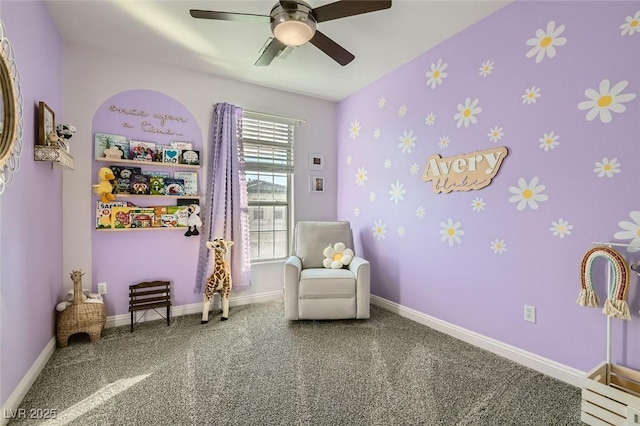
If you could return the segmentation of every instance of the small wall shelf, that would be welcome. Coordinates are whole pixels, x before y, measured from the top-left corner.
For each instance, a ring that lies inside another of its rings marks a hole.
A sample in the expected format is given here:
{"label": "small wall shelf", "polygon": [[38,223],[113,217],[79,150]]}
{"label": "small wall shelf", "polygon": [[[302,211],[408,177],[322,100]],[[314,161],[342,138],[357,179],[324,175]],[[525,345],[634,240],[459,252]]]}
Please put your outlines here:
{"label": "small wall shelf", "polygon": [[74,160],[72,156],[64,150],[58,147],[49,146],[41,145],[35,145],[34,154],[34,161],[44,161],[51,162],[52,168],[54,164],[58,164],[71,170],[75,169],[74,168]]}
{"label": "small wall shelf", "polygon": [[117,164],[129,164],[159,167],[173,167],[187,169],[199,169],[200,165],[179,164],[173,163],[142,161],[124,159],[111,159],[104,157],[95,159],[97,161],[101,162],[105,162]]}
{"label": "small wall shelf", "polygon": [[114,229],[108,228],[97,228],[94,230],[101,232],[119,232],[140,231],[163,231],[178,230],[182,230],[186,232],[189,228],[187,227],[147,227],[145,228],[112,228]]}
{"label": "small wall shelf", "polygon": [[142,197],[166,198],[179,198],[196,199],[201,198],[197,195],[164,195],[142,194],[134,194],[118,193],[116,194],[112,194],[117,198]]}

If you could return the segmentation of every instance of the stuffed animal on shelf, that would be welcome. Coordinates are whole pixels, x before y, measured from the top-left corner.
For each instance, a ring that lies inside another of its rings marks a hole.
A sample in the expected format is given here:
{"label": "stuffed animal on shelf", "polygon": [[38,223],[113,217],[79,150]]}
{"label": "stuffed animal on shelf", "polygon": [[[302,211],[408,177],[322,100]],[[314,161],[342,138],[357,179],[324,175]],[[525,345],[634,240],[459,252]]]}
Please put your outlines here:
{"label": "stuffed animal on shelf", "polygon": [[234,243],[233,241],[226,241],[221,238],[217,238],[212,241],[206,241],[207,248],[214,251],[214,264],[213,271],[207,280],[204,292],[204,301],[202,318],[201,323],[203,324],[208,322],[209,309],[211,300],[213,297],[214,292],[218,291],[221,296],[222,314],[221,321],[228,320],[229,302],[229,297],[232,285],[231,269],[229,263],[225,260],[225,256]]}
{"label": "stuffed animal on shelf", "polygon": [[200,211],[200,206],[197,204],[191,204],[188,208],[188,218],[187,222],[188,230],[184,235],[188,237],[192,235],[199,235],[198,227],[201,227],[203,223],[199,215]]}
{"label": "stuffed animal on shelf", "polygon": [[68,140],[77,132],[76,127],[70,124],[58,124],[56,127],[56,132],[59,137],[63,139]]}
{"label": "stuffed animal on shelf", "polygon": [[112,193],[113,187],[110,181],[115,179],[115,176],[110,168],[106,167],[100,168],[98,173],[99,183],[93,185],[93,189],[94,193],[101,196],[101,202],[106,203],[112,201],[116,198]]}

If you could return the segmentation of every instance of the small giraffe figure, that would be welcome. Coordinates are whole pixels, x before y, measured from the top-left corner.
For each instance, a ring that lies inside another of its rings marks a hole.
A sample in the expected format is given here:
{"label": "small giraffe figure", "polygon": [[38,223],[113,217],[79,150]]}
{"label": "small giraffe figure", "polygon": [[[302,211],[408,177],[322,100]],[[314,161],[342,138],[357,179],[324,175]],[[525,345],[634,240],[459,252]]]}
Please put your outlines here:
{"label": "small giraffe figure", "polygon": [[225,259],[228,249],[235,243],[232,241],[226,241],[221,238],[217,238],[212,241],[206,242],[207,249],[214,250],[215,257],[213,271],[207,280],[204,295],[204,303],[201,324],[208,323],[209,308],[214,292],[218,291],[221,295],[222,313],[221,321],[228,320],[229,301],[229,297],[232,286],[232,281],[230,265]]}

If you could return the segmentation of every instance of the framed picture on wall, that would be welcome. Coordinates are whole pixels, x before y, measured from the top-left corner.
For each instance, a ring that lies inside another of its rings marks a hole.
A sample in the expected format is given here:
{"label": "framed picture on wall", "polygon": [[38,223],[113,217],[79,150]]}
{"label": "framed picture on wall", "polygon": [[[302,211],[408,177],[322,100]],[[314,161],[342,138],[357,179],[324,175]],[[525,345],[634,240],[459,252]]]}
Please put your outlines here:
{"label": "framed picture on wall", "polygon": [[323,176],[312,175],[310,181],[310,189],[312,193],[320,193],[324,192],[325,188],[325,180]]}
{"label": "framed picture on wall", "polygon": [[[50,145],[54,143],[48,141],[48,136],[50,132],[55,132],[55,114],[53,110],[44,102],[40,101],[39,104],[39,142],[37,142],[41,145]],[[57,147],[57,139],[55,143]]]}
{"label": "framed picture on wall", "polygon": [[310,154],[309,157],[309,170],[320,171],[324,170],[324,156],[320,154]]}

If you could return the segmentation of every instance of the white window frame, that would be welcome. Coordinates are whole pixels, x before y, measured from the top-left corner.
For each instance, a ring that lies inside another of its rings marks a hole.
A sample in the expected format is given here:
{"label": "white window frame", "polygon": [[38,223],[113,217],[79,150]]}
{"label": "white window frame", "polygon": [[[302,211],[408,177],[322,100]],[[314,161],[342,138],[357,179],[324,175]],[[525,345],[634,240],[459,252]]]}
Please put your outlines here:
{"label": "white window frame", "polygon": [[[286,201],[270,201],[248,200],[248,207],[260,207],[271,208],[285,205],[287,213],[285,218],[286,228],[286,239],[285,256],[279,257],[261,257],[253,258],[253,249],[251,263],[274,261],[284,259],[289,256],[290,243],[292,231],[293,187],[294,161],[293,157],[294,129],[295,122],[266,114],[247,111],[243,111],[243,118],[238,131],[243,143],[244,151],[245,170],[247,174],[256,172],[273,173],[283,173],[287,175],[287,184]],[[260,156],[260,148],[265,148],[266,156]],[[275,233],[278,229],[271,229]]]}

